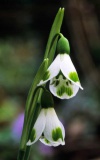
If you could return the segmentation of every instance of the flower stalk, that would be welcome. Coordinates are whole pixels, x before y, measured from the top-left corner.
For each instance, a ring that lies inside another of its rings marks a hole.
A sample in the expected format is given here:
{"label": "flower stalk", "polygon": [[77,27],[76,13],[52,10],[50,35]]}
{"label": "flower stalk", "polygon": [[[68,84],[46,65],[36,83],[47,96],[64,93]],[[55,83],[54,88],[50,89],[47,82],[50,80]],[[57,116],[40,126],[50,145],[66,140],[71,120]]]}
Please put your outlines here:
{"label": "flower stalk", "polygon": [[43,76],[48,67],[51,63],[55,53],[58,37],[58,35],[56,34],[60,33],[60,30],[62,23],[64,13],[64,9],[62,9],[60,8],[56,16],[50,32],[49,38],[47,44],[45,52],[44,59],[35,77],[29,92],[28,97],[26,103],[25,112],[25,116],[24,121],[23,130],[21,138],[19,151],[17,160],[28,160],[29,155],[30,147],[26,146],[27,141],[30,136],[32,129],[33,126],[32,126],[35,122],[37,117],[33,116],[36,115],[38,115],[39,109],[41,108],[39,108],[40,105],[37,106],[36,108],[37,104],[41,104],[40,103],[41,95],[42,95],[42,91],[40,90],[39,92],[39,90],[35,93],[35,97],[34,94],[34,92],[37,86],[37,85]]}
{"label": "flower stalk", "polygon": [[[76,69],[74,66],[70,57],[70,46],[68,40],[60,33],[60,29],[62,24],[64,13],[64,9],[60,8],[56,16],[51,29],[46,48],[44,56],[44,59],[35,77],[29,92],[28,97],[26,102],[24,123],[22,135],[20,143],[20,147],[18,156],[17,160],[28,160],[31,147],[32,143],[33,144],[39,140],[44,144],[48,146],[54,146],[54,147],[65,144],[65,130],[63,125],[58,118],[55,111],[53,99],[51,93],[55,96],[61,99],[68,99],[74,97],[77,93],[79,89],[83,89],[80,82]],[[51,92],[47,91],[45,87],[46,83],[50,80],[49,88]],[[57,50],[57,55],[55,59],[54,59],[56,48]]]}

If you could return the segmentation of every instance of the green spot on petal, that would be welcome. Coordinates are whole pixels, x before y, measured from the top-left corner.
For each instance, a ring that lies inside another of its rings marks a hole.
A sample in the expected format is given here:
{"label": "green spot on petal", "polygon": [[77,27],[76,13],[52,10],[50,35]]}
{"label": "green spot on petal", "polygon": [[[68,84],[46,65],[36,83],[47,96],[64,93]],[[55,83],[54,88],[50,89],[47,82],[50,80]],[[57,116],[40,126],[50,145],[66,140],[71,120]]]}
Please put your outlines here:
{"label": "green spot on petal", "polygon": [[71,72],[70,74],[69,72],[69,77],[72,81],[77,82],[79,82],[79,78],[77,73],[75,72]]}
{"label": "green spot on petal", "polygon": [[43,81],[47,80],[50,76],[50,72],[48,71],[46,71],[43,77]]}
{"label": "green spot on petal", "polygon": [[32,142],[33,141],[36,139],[36,131],[33,127],[30,138]]}
{"label": "green spot on petal", "polygon": [[60,97],[64,95],[62,94],[68,94],[66,95],[70,96],[74,93],[73,92],[71,87],[60,86],[57,91],[57,95]]}
{"label": "green spot on petal", "polygon": [[46,138],[44,139],[45,143],[49,144],[50,143]]}
{"label": "green spot on petal", "polygon": [[57,95],[61,97],[65,92],[65,86],[60,86],[62,87],[59,87],[57,91]]}
{"label": "green spot on petal", "polygon": [[71,88],[69,87],[67,87],[66,90],[67,95],[70,96],[74,93],[73,92]]}
{"label": "green spot on petal", "polygon": [[54,141],[58,141],[56,140],[61,139],[63,140],[62,132],[61,128],[57,127],[59,128],[54,129],[52,132],[52,137]]}
{"label": "green spot on petal", "polygon": [[54,85],[56,87],[59,85],[60,81],[55,79],[56,80],[52,80],[54,81],[49,85]]}

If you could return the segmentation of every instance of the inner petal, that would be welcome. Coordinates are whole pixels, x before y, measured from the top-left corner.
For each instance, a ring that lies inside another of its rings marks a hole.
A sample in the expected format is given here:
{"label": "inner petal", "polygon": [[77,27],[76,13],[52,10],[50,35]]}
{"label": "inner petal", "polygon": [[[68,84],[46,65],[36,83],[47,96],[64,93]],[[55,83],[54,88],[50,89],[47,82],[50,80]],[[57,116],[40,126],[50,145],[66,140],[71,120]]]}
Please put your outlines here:
{"label": "inner petal", "polygon": [[[39,140],[44,144],[48,146],[52,146],[55,147],[60,145],[62,143],[56,142],[52,142],[48,141],[45,137],[41,137]],[[66,144],[64,143],[64,141],[62,145]]]}
{"label": "inner petal", "polygon": [[52,93],[53,94],[57,97],[63,99],[68,99],[73,97],[74,96],[75,96],[79,89],[79,86],[76,85],[69,80],[65,77],[64,76],[60,71],[60,74],[54,78],[50,81],[50,87],[49,85],[50,89],[50,90]]}

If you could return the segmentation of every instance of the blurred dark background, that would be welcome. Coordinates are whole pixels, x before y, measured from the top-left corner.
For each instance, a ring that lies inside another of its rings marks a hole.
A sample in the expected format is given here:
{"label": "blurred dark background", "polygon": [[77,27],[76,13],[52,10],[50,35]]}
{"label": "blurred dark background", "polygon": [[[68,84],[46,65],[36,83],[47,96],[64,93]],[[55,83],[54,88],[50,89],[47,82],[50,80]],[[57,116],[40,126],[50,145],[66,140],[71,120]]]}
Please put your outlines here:
{"label": "blurred dark background", "polygon": [[74,98],[62,101],[54,97],[56,111],[59,118],[64,124],[66,131],[66,145],[57,147],[47,147],[39,142],[33,145],[31,153],[30,160],[40,160],[53,159],[81,160],[100,160],[100,82],[100,12],[100,0],[30,0],[0,0],[0,160],[16,160],[17,156],[23,121],[26,98],[35,74],[39,66],[42,61],[48,37],[55,15],[60,7],[65,7],[65,14],[61,31],[64,35],[69,40],[71,48],[71,56],[79,75],[82,86],[84,89],[82,92],[81,89]]}

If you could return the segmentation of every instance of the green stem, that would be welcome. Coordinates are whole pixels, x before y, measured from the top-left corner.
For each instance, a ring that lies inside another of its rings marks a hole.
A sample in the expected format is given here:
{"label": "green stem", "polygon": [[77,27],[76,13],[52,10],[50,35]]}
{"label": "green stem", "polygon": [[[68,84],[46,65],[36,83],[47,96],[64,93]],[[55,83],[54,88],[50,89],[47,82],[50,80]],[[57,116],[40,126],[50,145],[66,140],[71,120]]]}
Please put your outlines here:
{"label": "green stem", "polygon": [[[45,52],[44,57],[44,58],[48,58],[48,55],[50,51],[51,45],[52,41],[56,34],[60,33],[60,29],[62,24],[64,13],[64,8],[60,8],[58,11],[58,13],[56,15],[55,19],[51,28],[51,29],[48,40]],[[56,48],[55,47],[57,43],[57,40],[55,40],[55,43],[53,47],[52,45],[52,47]],[[54,55],[55,53],[55,49],[53,50],[52,54]]]}
{"label": "green stem", "polygon": [[[55,53],[57,42],[58,36],[55,35],[57,34],[61,31],[60,30],[62,23],[64,13],[64,9],[62,9],[60,8],[56,16],[53,24],[51,30],[48,41],[46,48],[45,54],[44,58],[48,58],[47,57],[51,60],[49,60],[49,64],[48,63],[47,59],[43,61],[43,62],[38,71],[35,77],[31,88],[29,92],[26,104],[25,110],[25,114],[23,130],[21,139],[20,144],[20,148],[18,156],[18,160],[27,160],[29,156],[30,148],[27,147],[26,144],[30,135],[31,131],[36,119],[35,118],[35,113],[39,112],[36,106],[37,102],[40,103],[40,101],[42,93],[41,90],[39,94],[37,91],[33,100],[33,98],[34,92],[37,85],[40,81],[42,78],[44,74],[47,69],[47,67],[51,63]],[[57,36],[56,37],[53,42],[53,39],[55,36]],[[52,46],[51,45],[52,43]]]}
{"label": "green stem", "polygon": [[[38,116],[38,114],[40,110],[40,104],[38,103],[36,107],[37,108],[33,117],[32,118],[30,125],[30,129],[29,133],[28,140],[30,139],[31,131],[33,127]],[[26,151],[24,156],[24,160],[28,160],[31,147],[32,146],[26,146]]]}
{"label": "green stem", "polygon": [[28,160],[29,158],[30,153],[31,149],[31,146],[27,146],[26,149],[26,153],[25,151],[24,158],[21,160]]}
{"label": "green stem", "polygon": [[[32,129],[35,122],[37,118],[40,107],[38,106],[40,106],[39,103],[37,107],[36,102],[38,101],[38,97],[39,93],[38,90],[41,89],[46,90],[44,86],[40,86],[36,87],[35,91],[34,89],[33,98],[32,96],[33,101],[31,105],[31,107],[29,111],[29,115],[30,115],[27,121],[23,131],[24,133],[22,139],[23,137],[22,141],[23,139],[23,145],[24,151],[22,148],[20,151],[18,157],[19,159],[21,156],[21,160],[24,155],[25,158],[24,153],[26,156],[27,153],[25,153],[27,151],[27,152],[29,152],[29,149],[27,150],[28,147],[26,146],[26,142],[27,142],[30,136],[31,132]],[[27,128],[27,132],[25,132],[26,130]]]}
{"label": "green stem", "polygon": [[[47,68],[48,64],[48,59],[44,59],[44,60],[39,69],[34,79],[33,83],[29,92],[26,104],[25,111],[24,123],[23,128],[21,139],[20,143],[20,147],[18,155],[18,159],[17,157],[18,160],[22,160],[22,158],[24,154],[26,147],[27,137],[28,127],[29,127],[28,125],[29,121],[28,123],[29,119],[28,121],[29,118],[27,117],[30,117],[29,113],[32,106],[31,105],[33,94],[35,89],[37,85],[40,81],[44,74]],[[38,95],[37,97],[35,97],[34,101],[36,105],[38,99]],[[35,106],[35,104],[33,107],[33,111]]]}

